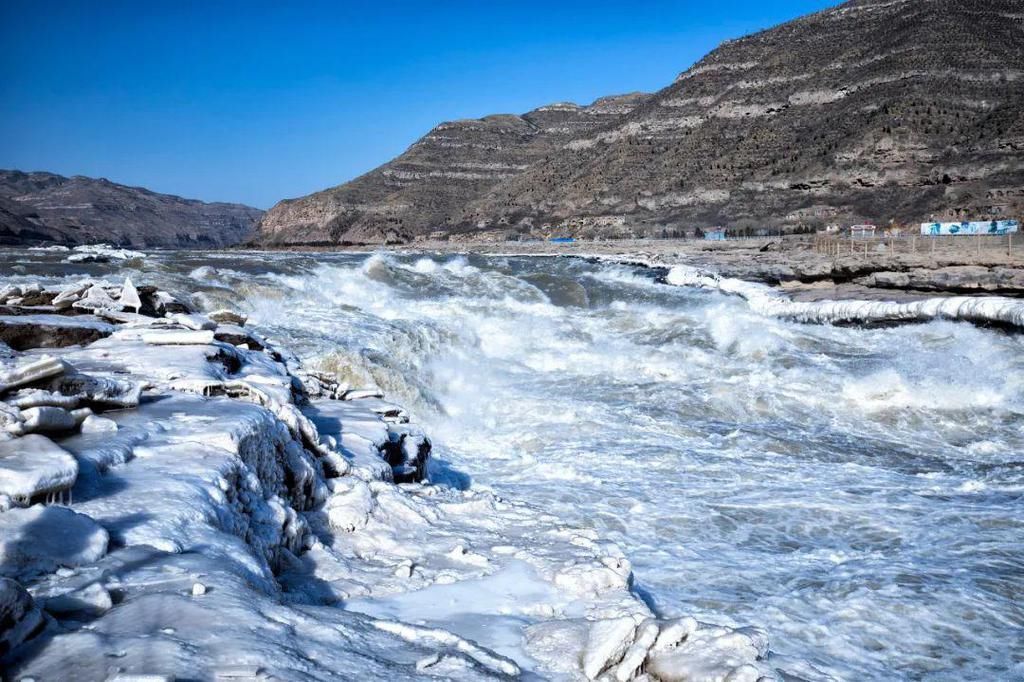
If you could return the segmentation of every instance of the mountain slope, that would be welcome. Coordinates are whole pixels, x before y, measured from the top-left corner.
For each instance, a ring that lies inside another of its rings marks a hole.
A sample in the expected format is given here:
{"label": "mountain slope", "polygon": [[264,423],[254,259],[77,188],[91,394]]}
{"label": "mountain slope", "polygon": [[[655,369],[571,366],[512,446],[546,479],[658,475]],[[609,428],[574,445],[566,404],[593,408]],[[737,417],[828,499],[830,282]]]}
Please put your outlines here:
{"label": "mountain slope", "polygon": [[640,93],[600,99],[587,107],[564,102],[540,108],[523,115],[499,115],[440,124],[394,160],[350,182],[302,198],[282,201],[265,214],[260,226],[260,240],[267,243],[363,242],[406,238],[440,229],[454,229],[453,219],[465,205],[501,181],[513,177],[575,137],[583,136],[628,112],[647,96]]}
{"label": "mountain slope", "polygon": [[579,138],[466,208],[460,219],[466,224],[487,215],[490,224],[570,220],[582,229],[613,217],[635,226],[727,224],[734,227],[825,223],[835,220],[915,221],[939,214],[948,217],[996,217],[1024,210],[1024,11],[1017,0],[982,0],[966,3],[943,0],[855,1],[722,45],[641,106],[598,134]]}
{"label": "mountain slope", "polygon": [[676,228],[722,224],[735,228],[819,225],[837,221],[917,221],[935,216],[948,218],[1017,216],[1024,211],[1024,11],[1019,0],[856,0],[720,46],[658,94],[633,100],[621,112],[585,119],[570,113],[555,135],[542,134],[531,120],[545,109],[520,117],[502,117],[441,125],[399,158],[349,184],[275,206],[262,221],[260,238],[269,241],[378,241],[390,236],[513,228],[544,233],[544,225],[557,223],[578,234],[644,234]]}
{"label": "mountain slope", "polygon": [[106,242],[143,247],[220,247],[239,243],[251,234],[263,211],[239,204],[206,203],[82,176],[67,177],[43,172],[0,171],[0,244],[21,244],[48,241],[67,244]]}

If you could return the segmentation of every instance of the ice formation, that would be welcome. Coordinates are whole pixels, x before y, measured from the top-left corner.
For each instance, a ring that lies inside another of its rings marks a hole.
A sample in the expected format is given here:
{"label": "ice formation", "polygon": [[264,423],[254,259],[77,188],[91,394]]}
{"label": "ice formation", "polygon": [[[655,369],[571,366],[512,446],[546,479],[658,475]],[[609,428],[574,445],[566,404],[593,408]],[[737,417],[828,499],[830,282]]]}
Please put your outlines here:
{"label": "ice formation", "polygon": [[995,296],[977,297],[957,296],[937,297],[907,302],[849,300],[794,301],[766,285],[716,275],[688,265],[674,265],[669,270],[666,280],[671,285],[713,289],[742,297],[755,312],[768,316],[820,323],[848,322],[867,323],[918,322],[939,319],[963,320],[978,323],[995,323],[1024,328],[1024,303],[1014,299]]}
{"label": "ice formation", "polygon": [[[614,544],[538,510],[489,492],[428,481],[431,442],[401,408],[385,401],[380,390],[348,386],[328,374],[305,370],[296,359],[245,328],[245,317],[227,310],[204,316],[170,294],[126,280],[120,288],[91,280],[55,290],[24,286],[5,288],[0,303],[21,307],[0,326],[20,325],[18,339],[42,339],[46,347],[0,348],[0,623],[0,657],[14,678],[103,680],[135,676],[260,679],[381,678],[507,679],[525,672],[554,679],[741,680],[773,679],[764,634],[659,617],[633,592],[631,563]],[[83,255],[132,258],[92,249]],[[81,328],[103,332],[83,340]]]}

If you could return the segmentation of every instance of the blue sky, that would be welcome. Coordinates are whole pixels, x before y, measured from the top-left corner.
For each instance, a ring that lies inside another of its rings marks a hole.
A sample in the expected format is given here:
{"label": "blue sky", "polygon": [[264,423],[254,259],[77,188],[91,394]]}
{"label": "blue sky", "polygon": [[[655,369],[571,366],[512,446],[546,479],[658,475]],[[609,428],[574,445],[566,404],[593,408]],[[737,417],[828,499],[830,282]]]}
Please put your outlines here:
{"label": "blue sky", "polygon": [[657,90],[721,42],[834,4],[823,0],[706,0],[702,2],[531,2],[205,2],[35,1],[1,0],[0,9],[0,167],[88,175],[209,201],[238,201],[261,207],[346,181],[394,157],[439,121],[507,112],[521,113],[552,101],[588,102],[604,94]]}

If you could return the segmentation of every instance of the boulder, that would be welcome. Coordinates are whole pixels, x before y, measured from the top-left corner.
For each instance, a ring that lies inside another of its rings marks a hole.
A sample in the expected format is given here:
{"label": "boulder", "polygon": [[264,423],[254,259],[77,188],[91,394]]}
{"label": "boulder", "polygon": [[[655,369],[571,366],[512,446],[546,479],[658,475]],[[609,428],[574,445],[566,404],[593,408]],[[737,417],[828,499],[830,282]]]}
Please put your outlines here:
{"label": "boulder", "polygon": [[17,582],[8,578],[0,578],[0,658],[41,630],[46,622],[43,615],[29,593]]}

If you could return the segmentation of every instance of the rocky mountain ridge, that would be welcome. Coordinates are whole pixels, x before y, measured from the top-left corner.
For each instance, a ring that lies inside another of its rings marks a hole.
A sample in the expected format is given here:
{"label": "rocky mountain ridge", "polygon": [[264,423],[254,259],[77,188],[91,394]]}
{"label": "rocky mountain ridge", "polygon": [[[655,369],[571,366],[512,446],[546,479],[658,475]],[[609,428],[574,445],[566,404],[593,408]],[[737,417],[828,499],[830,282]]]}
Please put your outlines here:
{"label": "rocky mountain ridge", "polygon": [[[403,240],[440,231],[449,234],[546,234],[552,231],[580,236],[674,235],[695,227],[722,225],[734,229],[816,227],[835,222],[914,222],[939,217],[952,219],[1018,217],[1024,210],[1024,14],[1015,0],[982,0],[966,3],[944,0],[854,0],[720,46],[662,90],[579,123],[581,108],[544,107],[521,117],[494,117],[439,126],[397,159],[345,185],[274,206],[261,221],[259,239],[269,243],[290,243]],[[557,134],[537,134],[534,121],[546,115]],[[482,170],[471,164],[496,164]]]}
{"label": "rocky mountain ridge", "polygon": [[463,207],[495,186],[518,175],[571,140],[596,131],[634,108],[648,97],[641,92],[598,99],[587,107],[568,102],[546,105],[522,115],[503,114],[446,122],[437,126],[396,159],[348,183],[306,197],[279,202],[261,221],[259,239],[267,244],[308,243],[371,242],[406,239],[409,235],[461,229],[454,221]]}
{"label": "rocky mountain ridge", "polygon": [[57,243],[71,245],[104,242],[141,247],[222,247],[237,244],[250,236],[263,211],[239,204],[205,202],[154,192],[144,188],[121,185],[105,179],[95,179],[82,176],[65,177],[53,173],[0,170],[0,244]]}

